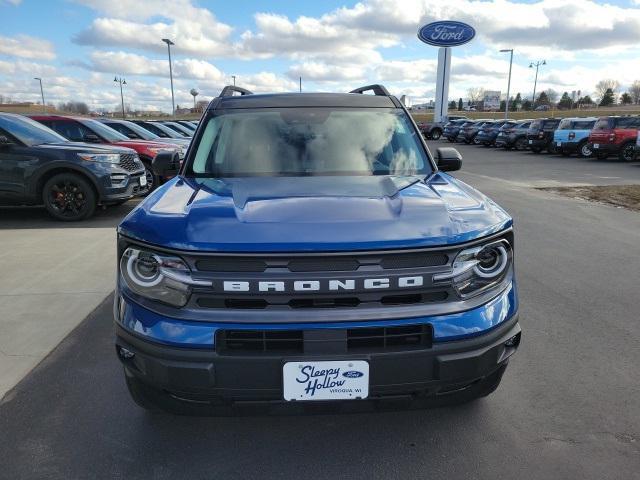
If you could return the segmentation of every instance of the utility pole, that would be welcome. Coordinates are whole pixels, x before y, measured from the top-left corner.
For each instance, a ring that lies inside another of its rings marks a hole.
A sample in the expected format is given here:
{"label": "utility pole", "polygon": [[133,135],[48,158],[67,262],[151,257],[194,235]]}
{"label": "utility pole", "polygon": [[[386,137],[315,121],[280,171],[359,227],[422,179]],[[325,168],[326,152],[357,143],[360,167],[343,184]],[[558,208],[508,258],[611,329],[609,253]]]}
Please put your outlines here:
{"label": "utility pole", "polygon": [[169,39],[166,38],[161,40],[166,43],[168,48],[168,57],[169,61],[170,79],[171,89],[172,103],[172,116],[175,117],[175,105],[174,92],[172,72],[171,50],[170,47],[172,45],[176,45]]}
{"label": "utility pole", "polygon": [[121,98],[122,114],[122,118],[125,119],[126,118],[125,113],[124,101],[123,96],[123,85],[126,85],[126,81],[124,78],[116,76],[114,79],[114,82],[118,82],[120,86]]}
{"label": "utility pole", "polygon": [[42,102],[43,113],[46,113],[46,109],[43,91],[42,80],[42,79],[38,77],[34,77],[34,79],[39,81],[40,85],[41,94]]}
{"label": "utility pole", "polygon": [[236,77],[237,76],[233,75],[232,74],[233,86],[236,86]]}
{"label": "utility pole", "polygon": [[299,80],[299,91],[301,94],[302,90],[302,78],[300,75]]}
{"label": "utility pole", "polygon": [[510,87],[512,68],[513,53],[513,49],[502,49],[504,50],[500,50],[500,52],[510,52],[510,64],[509,69],[508,84],[506,101],[505,114],[505,120],[508,119],[509,106],[510,98]]}
{"label": "utility pole", "polygon": [[538,61],[535,63],[531,62],[529,68],[533,68],[534,66],[536,67],[536,71],[534,83],[533,97],[532,102],[532,106],[535,106],[535,96],[537,83],[538,73],[539,66],[544,65],[546,65],[546,60],[541,60],[543,61]]}

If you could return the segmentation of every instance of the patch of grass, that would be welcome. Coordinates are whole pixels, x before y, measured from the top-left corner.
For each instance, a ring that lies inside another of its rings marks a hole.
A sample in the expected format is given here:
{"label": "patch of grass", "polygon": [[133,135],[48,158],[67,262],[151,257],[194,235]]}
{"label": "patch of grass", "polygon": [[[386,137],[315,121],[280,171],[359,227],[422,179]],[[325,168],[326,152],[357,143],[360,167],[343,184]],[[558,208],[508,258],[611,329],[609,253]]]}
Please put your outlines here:
{"label": "patch of grass", "polygon": [[640,185],[618,185],[614,186],[589,186],[567,187],[553,187],[539,188],[539,190],[548,191],[572,198],[576,198],[599,202],[625,208],[636,211],[640,211]]}

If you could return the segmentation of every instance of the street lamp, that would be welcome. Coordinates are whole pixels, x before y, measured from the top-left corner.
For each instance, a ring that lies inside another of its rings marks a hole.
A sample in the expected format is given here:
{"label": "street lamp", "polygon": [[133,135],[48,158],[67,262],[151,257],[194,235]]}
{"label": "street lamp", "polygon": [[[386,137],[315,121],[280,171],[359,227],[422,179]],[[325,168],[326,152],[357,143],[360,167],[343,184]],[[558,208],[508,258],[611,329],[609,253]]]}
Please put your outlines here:
{"label": "street lamp", "polygon": [[510,98],[510,87],[511,77],[512,67],[513,53],[513,49],[503,49],[499,51],[503,53],[510,52],[510,63],[508,80],[508,84],[506,100],[505,115],[505,120],[508,119],[509,106]]}
{"label": "street lamp", "polygon": [[165,38],[161,40],[167,44],[168,50],[168,54],[170,74],[171,89],[172,99],[172,116],[175,116],[175,106],[174,93],[172,73],[171,51],[170,48],[171,45],[176,45],[169,39]]}
{"label": "street lamp", "polygon": [[42,79],[38,77],[34,77],[34,80],[38,80],[40,84],[41,95],[42,101],[43,113],[46,113],[46,109],[43,91],[42,80]]}
{"label": "street lamp", "polygon": [[119,83],[120,87],[121,97],[122,115],[122,118],[125,119],[125,111],[123,95],[123,85],[126,85],[126,82],[124,78],[116,76],[113,81]]}
{"label": "street lamp", "polygon": [[537,83],[538,73],[539,66],[544,65],[546,65],[546,60],[542,60],[535,63],[531,62],[529,68],[533,68],[535,66],[536,70],[533,94],[532,105],[535,105],[535,95]]}
{"label": "street lamp", "polygon": [[236,86],[236,76],[234,75],[232,75],[233,85]]}

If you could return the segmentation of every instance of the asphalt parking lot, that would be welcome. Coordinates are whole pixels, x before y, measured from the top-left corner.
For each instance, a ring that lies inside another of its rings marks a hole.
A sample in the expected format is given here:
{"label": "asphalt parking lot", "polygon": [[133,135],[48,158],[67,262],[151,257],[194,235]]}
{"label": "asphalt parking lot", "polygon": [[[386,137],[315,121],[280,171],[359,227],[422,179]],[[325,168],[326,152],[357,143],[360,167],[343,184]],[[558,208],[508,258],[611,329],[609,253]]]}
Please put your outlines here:
{"label": "asphalt parking lot", "polygon": [[[640,213],[559,196],[533,188],[564,185],[640,183],[640,162],[627,164],[504,151],[472,146],[457,146],[464,157],[463,170],[456,175],[495,199],[515,217],[523,341],[498,390],[490,397],[465,406],[427,410],[396,410],[371,413],[296,415],[251,415],[198,418],[149,415],[130,401],[112,343],[110,297],[100,304],[61,344],[0,402],[0,479],[150,478],[426,478],[636,479],[640,466],[640,330],[637,295],[640,266]],[[52,228],[38,209],[20,209],[7,220],[12,230]],[[93,220],[108,231],[126,207]],[[432,148],[451,144],[441,141],[429,143]]]}

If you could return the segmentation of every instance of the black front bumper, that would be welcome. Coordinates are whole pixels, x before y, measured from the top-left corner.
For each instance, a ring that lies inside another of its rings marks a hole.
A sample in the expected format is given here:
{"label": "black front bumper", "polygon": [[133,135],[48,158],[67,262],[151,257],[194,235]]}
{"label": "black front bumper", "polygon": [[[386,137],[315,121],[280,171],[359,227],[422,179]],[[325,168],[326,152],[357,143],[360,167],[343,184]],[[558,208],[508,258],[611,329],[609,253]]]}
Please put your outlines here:
{"label": "black front bumper", "polygon": [[549,140],[545,138],[541,139],[536,137],[537,138],[527,138],[527,144],[529,148],[533,148],[534,149],[536,148],[543,149],[547,148],[549,144]]}
{"label": "black front bumper", "polygon": [[605,154],[605,153],[609,155],[618,154],[620,150],[620,146],[615,144],[607,143],[592,143],[592,151],[595,153]]}
{"label": "black front bumper", "polygon": [[[116,325],[116,347],[119,354],[123,348],[135,354],[129,359],[119,356],[128,373],[151,386],[183,399],[228,402],[255,401],[283,401],[282,378],[283,364],[289,361],[362,360],[369,362],[370,378],[369,399],[406,395],[417,396],[429,396],[465,388],[503,368],[518,346],[521,332],[517,314],[501,325],[483,335],[464,340],[436,343],[423,349],[377,353],[347,354],[312,353],[293,356],[267,354],[261,355],[222,355],[213,350],[179,348],[148,342]],[[513,347],[504,344],[515,337]]]}

